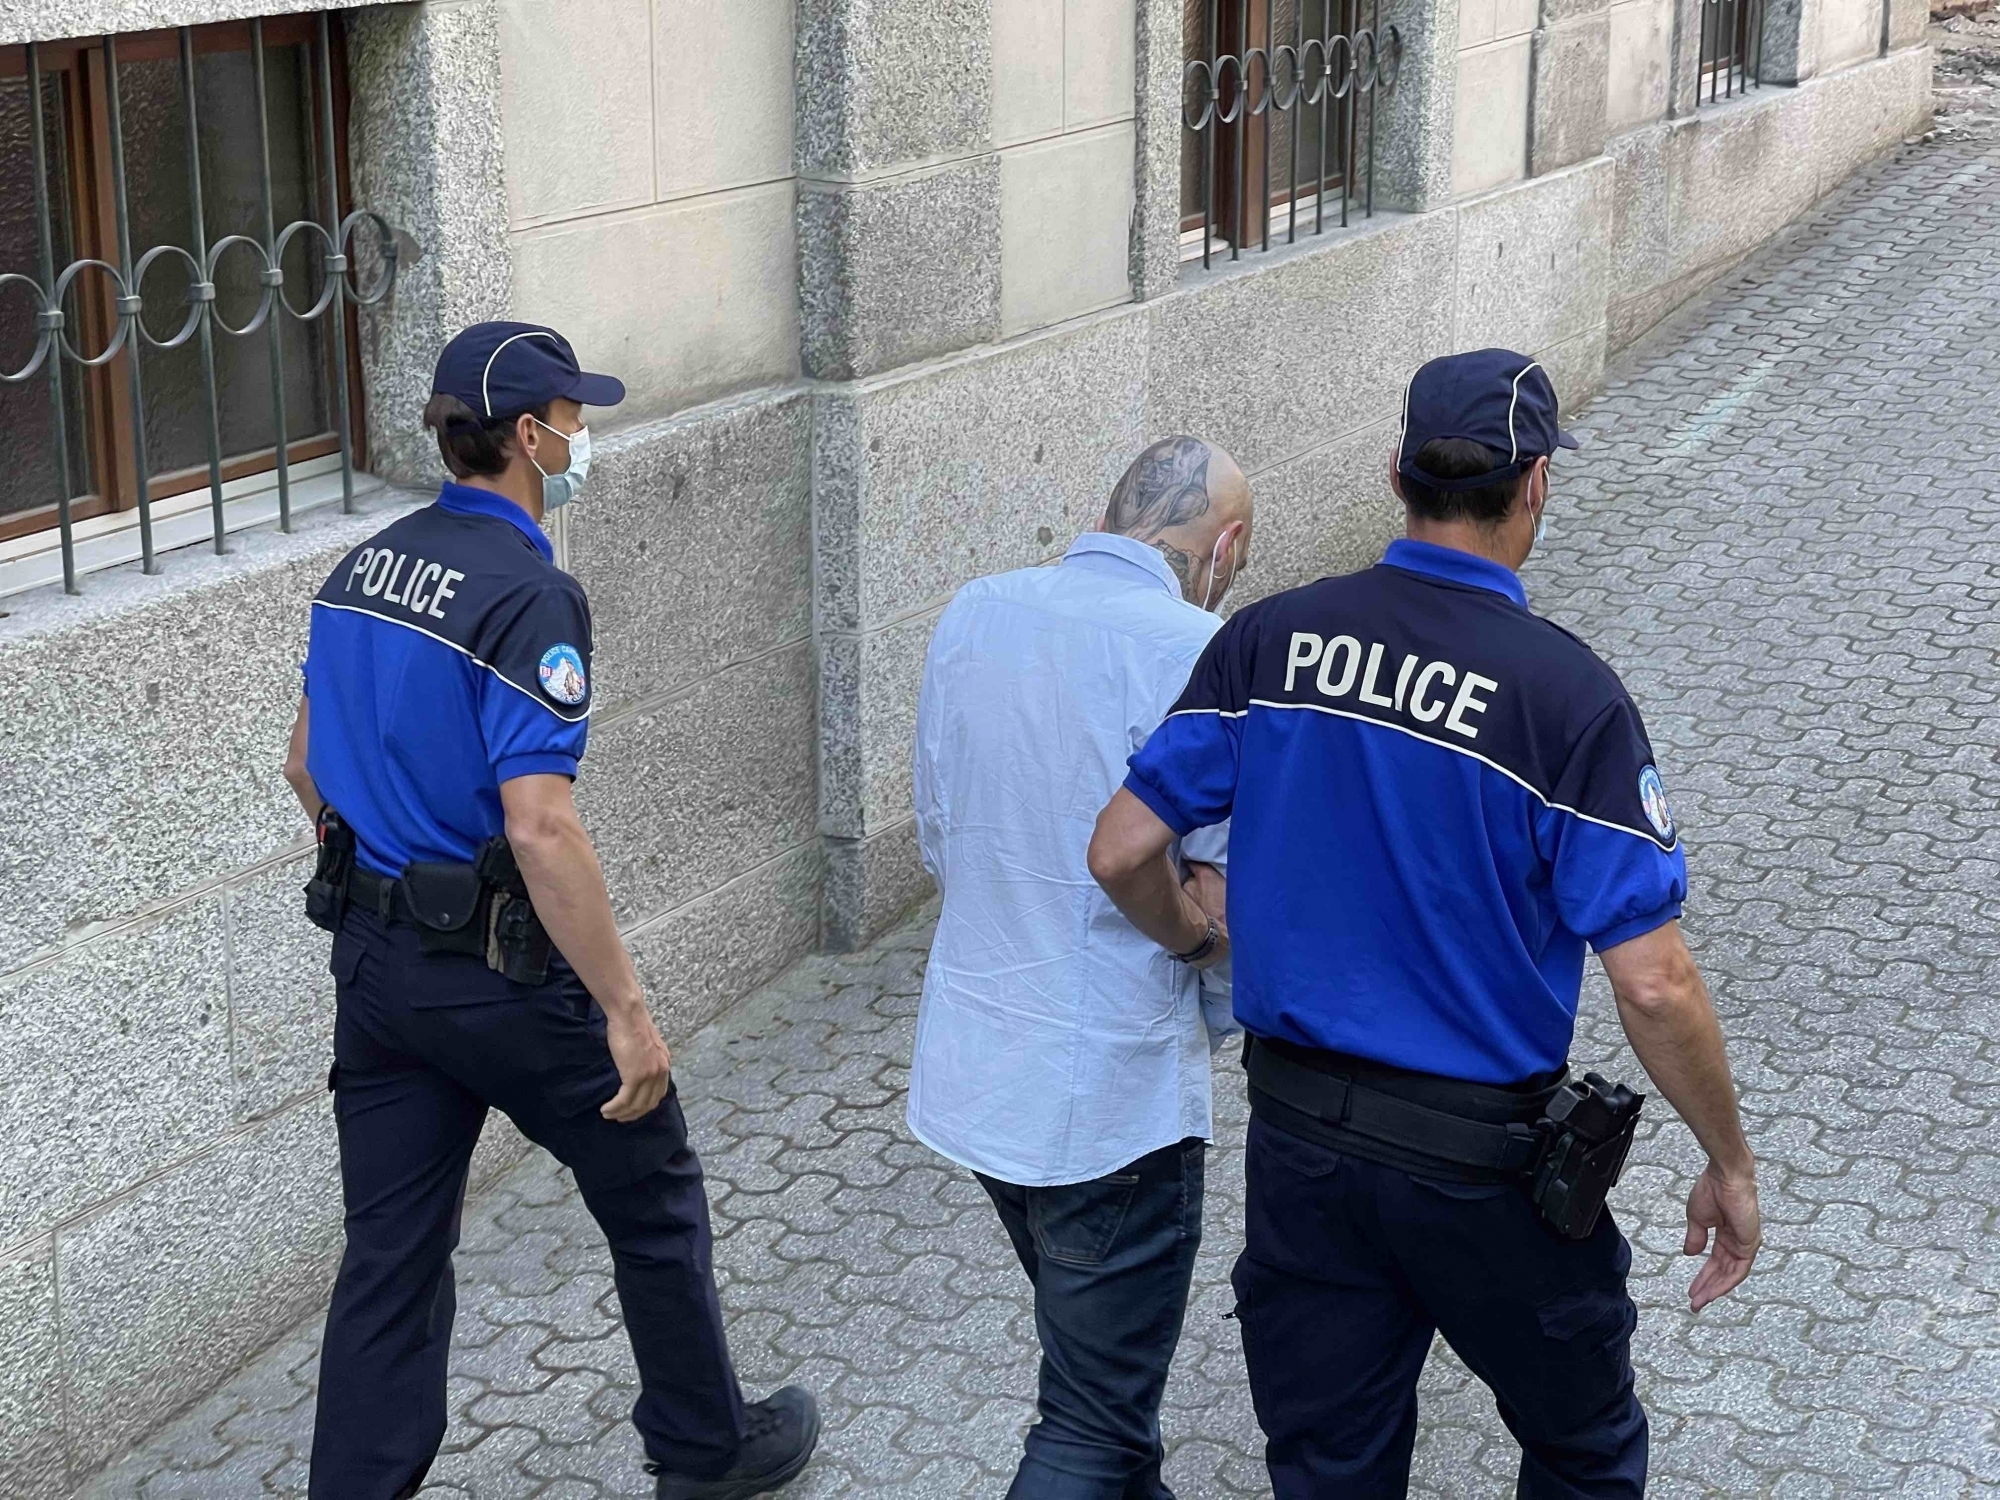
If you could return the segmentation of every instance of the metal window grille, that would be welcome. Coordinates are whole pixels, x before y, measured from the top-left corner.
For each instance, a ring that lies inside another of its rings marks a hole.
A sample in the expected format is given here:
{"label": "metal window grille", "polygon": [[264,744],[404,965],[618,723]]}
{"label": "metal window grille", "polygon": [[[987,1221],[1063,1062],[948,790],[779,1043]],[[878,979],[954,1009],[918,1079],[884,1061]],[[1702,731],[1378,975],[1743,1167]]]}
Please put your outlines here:
{"label": "metal window grille", "polygon": [[1310,204],[1310,233],[1321,234],[1331,222],[1347,227],[1352,207],[1372,217],[1377,94],[1394,86],[1404,53],[1400,30],[1380,20],[1381,0],[1206,0],[1205,27],[1198,0],[1191,0],[1186,16],[1191,48],[1183,69],[1183,226],[1199,219],[1202,264],[1210,266],[1219,240],[1236,261],[1246,248],[1271,249],[1274,222],[1282,217],[1283,243],[1295,243]]}
{"label": "metal window grille", "polygon": [[1700,71],[1697,82],[1697,104],[1732,98],[1760,85],[1764,0],[1701,0]]}
{"label": "metal window grille", "polygon": [[[280,529],[292,529],[284,345],[287,322],[322,323],[330,335],[343,510],[353,510],[354,471],[347,321],[349,308],[378,306],[391,295],[397,271],[397,243],[388,222],[364,207],[341,213],[330,23],[323,12],[317,17],[316,75],[308,104],[316,111],[320,214],[276,226],[263,21],[250,21],[250,48],[255,91],[261,224],[209,240],[203,199],[194,31],[179,27],[179,103],[184,119],[191,244],[158,244],[134,255],[117,37],[100,42],[109,149],[108,171],[117,264],[87,256],[57,268],[55,227],[68,207],[53,194],[46,141],[43,61],[38,43],[25,44],[37,264],[34,273],[0,271],[0,294],[33,297],[35,342],[25,365],[0,372],[0,382],[19,385],[40,377],[47,382],[60,483],[55,499],[65,591],[79,593],[72,530],[73,463],[64,365],[95,371],[123,355],[130,410],[129,431],[113,439],[129,446],[143,569],[156,573],[142,349],[167,352],[193,344],[198,353],[214,549],[226,552],[221,398],[216,359],[217,337],[241,339],[267,329]],[[80,276],[102,276],[111,290],[110,336],[96,352],[82,352],[70,338],[79,321],[66,312]],[[162,335],[147,324],[146,277],[162,258],[179,262],[189,278],[177,327]],[[217,265],[231,252],[251,259],[261,291],[252,314],[232,325],[216,301]],[[319,249],[319,293],[301,308],[286,284],[286,249],[299,239]],[[366,223],[375,233],[357,245],[356,230]],[[364,287],[358,257],[373,263]]]}

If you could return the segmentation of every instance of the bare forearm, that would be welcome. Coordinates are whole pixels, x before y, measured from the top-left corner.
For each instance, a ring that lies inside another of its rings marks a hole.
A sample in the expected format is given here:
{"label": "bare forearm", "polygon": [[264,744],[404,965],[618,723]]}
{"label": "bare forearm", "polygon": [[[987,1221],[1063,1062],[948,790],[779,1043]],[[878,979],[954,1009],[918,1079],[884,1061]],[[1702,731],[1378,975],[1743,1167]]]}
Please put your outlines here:
{"label": "bare forearm", "polygon": [[1627,1036],[1654,1085],[1688,1124],[1718,1170],[1728,1176],[1748,1178],[1754,1174],[1754,1163],[1743,1131],[1722,1035],[1709,994],[1675,923],[1604,953],[1603,957]]}
{"label": "bare forearm", "polygon": [[[1168,853],[1174,835],[1156,814],[1127,789],[1119,789],[1100,815],[1088,849],[1088,870],[1116,907],[1142,934],[1171,953],[1186,953],[1201,945],[1209,930],[1209,920],[1194,896],[1183,890]],[[1226,939],[1203,964],[1218,962],[1226,946]]]}
{"label": "bare forearm", "polygon": [[555,821],[526,833],[509,827],[510,841],[536,911],[552,941],[608,1016],[644,1009],[639,982],[615,922],[601,868],[583,826],[573,821]]}
{"label": "bare forearm", "polygon": [[325,806],[324,800],[318,792],[316,785],[308,774],[295,778],[287,777],[288,781],[308,819],[317,822]]}
{"label": "bare forearm", "polygon": [[1162,854],[1135,870],[1102,882],[1107,895],[1137,930],[1171,953],[1187,952],[1203,942],[1208,929],[1208,917],[1191,894],[1184,890],[1167,855]]}
{"label": "bare forearm", "polygon": [[325,804],[307,767],[309,712],[307,701],[303,698],[290,737],[284,771],[285,777],[308,818],[316,822]]}

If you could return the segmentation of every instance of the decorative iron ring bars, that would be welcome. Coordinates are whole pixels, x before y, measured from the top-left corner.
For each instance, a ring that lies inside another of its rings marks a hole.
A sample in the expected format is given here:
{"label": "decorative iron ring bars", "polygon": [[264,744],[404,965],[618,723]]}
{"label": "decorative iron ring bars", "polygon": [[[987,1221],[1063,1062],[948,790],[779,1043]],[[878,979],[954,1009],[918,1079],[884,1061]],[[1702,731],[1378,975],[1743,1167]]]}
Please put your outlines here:
{"label": "decorative iron ring bars", "polygon": [[[1272,113],[1290,116],[1292,140],[1287,241],[1297,240],[1300,127],[1305,110],[1320,110],[1313,233],[1324,231],[1329,130],[1339,135],[1340,225],[1346,227],[1355,178],[1355,129],[1360,100],[1367,100],[1366,174],[1361,194],[1366,216],[1372,216],[1376,94],[1396,85],[1404,56],[1400,27],[1380,22],[1380,0],[1371,0],[1370,25],[1333,30],[1334,0],[1321,0],[1328,23],[1326,37],[1304,36],[1307,0],[1296,0],[1296,34],[1291,41],[1246,46],[1233,54],[1212,51],[1218,22],[1226,8],[1238,19],[1239,33],[1248,38],[1256,0],[1210,0],[1209,15],[1210,57],[1188,59],[1183,66],[1181,114],[1184,128],[1196,137],[1203,233],[1202,264],[1211,265],[1216,221],[1215,196],[1221,126],[1235,126],[1235,232],[1229,240],[1230,259],[1241,259],[1247,214],[1244,178],[1250,120],[1263,119],[1261,249],[1270,248],[1270,121]],[[1357,21],[1362,0],[1346,0],[1341,9]],[[1271,0],[1263,0],[1266,37],[1275,18]]]}
{"label": "decorative iron ring bars", "polygon": [[[291,530],[288,446],[280,310],[296,323],[330,319],[344,510],[353,509],[353,462],[345,328],[347,306],[374,308],[390,298],[398,271],[399,252],[393,229],[380,215],[361,207],[340,217],[328,18],[318,16],[319,121],[327,208],[326,222],[304,219],[274,228],[263,22],[251,21],[260,157],[261,236],[235,233],[206,244],[199,154],[192,30],[179,28],[181,100],[185,114],[193,248],[158,244],[133,260],[123,150],[116,37],[106,37],[103,47],[119,264],[85,257],[55,272],[41,69],[37,43],[27,43],[32,165],[37,215],[39,276],[0,272],[0,295],[13,284],[30,288],[35,298],[35,347],[19,370],[0,370],[0,383],[21,384],[47,370],[61,480],[58,512],[65,591],[78,593],[71,514],[72,484],[62,374],[65,360],[85,369],[103,366],[128,349],[136,497],[144,572],[156,572],[139,346],[165,351],[198,340],[207,413],[207,445],[214,548],[226,551],[219,410],[213,336],[246,337],[268,326],[280,527]],[[112,285],[114,328],[103,349],[86,356],[70,342],[65,305],[74,282],[87,271],[102,274]],[[145,322],[144,282],[156,261],[177,258],[190,272],[185,315],[175,331],[159,336]],[[225,253],[254,254],[261,293],[247,321],[232,325],[216,301],[216,271]],[[299,236],[318,240],[322,250],[322,287],[310,306],[300,309],[287,293],[283,257]],[[373,227],[379,266],[371,286],[358,284],[354,232],[365,223]]]}
{"label": "decorative iron ring bars", "polygon": [[[159,245],[142,254],[134,269],[141,288],[152,264],[164,256],[178,257],[193,273],[186,300],[187,313],[179,328],[167,337],[156,335],[145,323],[143,294],[131,291],[116,266],[88,257],[72,263],[58,275],[53,291],[45,291],[37,279],[17,273],[0,273],[0,285],[21,284],[36,294],[37,343],[26,364],[13,371],[0,371],[0,382],[25,383],[38,373],[53,350],[83,368],[102,366],[121,353],[135,333],[147,346],[164,351],[185,346],[205,320],[228,336],[243,337],[259,331],[277,306],[298,322],[314,321],[326,313],[338,295],[358,307],[373,307],[386,300],[395,277],[396,255],[392,228],[371,210],[355,210],[342,221],[338,242],[330,239],[324,226],[312,220],[295,221],[281,232],[271,253],[249,235],[230,235],[210,248],[205,266],[179,245]],[[91,356],[79,352],[68,339],[69,320],[62,310],[71,284],[83,271],[100,271],[115,289],[116,330],[103,349]],[[258,276],[263,289],[255,313],[241,325],[232,325],[221,313],[216,297],[215,268],[222,252],[238,244],[249,248],[262,264]],[[316,301],[304,311],[294,306],[285,292],[282,259],[289,242],[301,231],[341,247],[326,257],[327,277]],[[365,220],[373,223],[380,238],[383,265],[371,291],[363,292],[352,281],[355,268],[348,252],[354,229]],[[345,291],[335,283],[347,277]]]}

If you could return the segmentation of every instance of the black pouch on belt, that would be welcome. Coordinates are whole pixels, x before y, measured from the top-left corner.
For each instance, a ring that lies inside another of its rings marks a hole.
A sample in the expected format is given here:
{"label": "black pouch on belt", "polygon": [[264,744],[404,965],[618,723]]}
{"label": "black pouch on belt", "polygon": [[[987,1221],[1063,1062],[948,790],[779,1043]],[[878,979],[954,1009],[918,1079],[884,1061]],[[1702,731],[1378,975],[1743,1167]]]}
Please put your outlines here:
{"label": "black pouch on belt", "polygon": [[1530,1193],[1547,1227],[1564,1239],[1581,1240],[1591,1235],[1608,1193],[1619,1179],[1632,1142],[1645,1096],[1622,1084],[1614,1085],[1593,1071],[1578,1080],[1572,1079],[1556,1090],[1538,1126],[1544,1134],[1544,1147],[1530,1183]]}
{"label": "black pouch on belt", "polygon": [[400,880],[401,894],[417,930],[420,949],[427,954],[456,953],[485,958],[487,950],[486,910],[490,893],[472,864],[441,862],[419,862],[407,866]]}

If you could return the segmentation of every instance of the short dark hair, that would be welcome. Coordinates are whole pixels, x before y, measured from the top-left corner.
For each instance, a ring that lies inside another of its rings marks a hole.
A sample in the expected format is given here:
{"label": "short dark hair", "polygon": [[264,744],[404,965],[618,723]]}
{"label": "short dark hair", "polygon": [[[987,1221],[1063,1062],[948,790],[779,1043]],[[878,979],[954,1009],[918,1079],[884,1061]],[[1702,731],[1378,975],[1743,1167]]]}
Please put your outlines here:
{"label": "short dark hair", "polygon": [[[1525,478],[1520,473],[1492,485],[1466,490],[1440,490],[1400,472],[1401,492],[1410,511],[1423,519],[1442,522],[1468,520],[1487,526],[1503,520],[1511,511]],[[1436,438],[1425,443],[1413,457],[1414,466],[1442,480],[1460,479],[1483,474],[1503,465],[1501,456],[1479,442],[1461,438]]]}
{"label": "short dark hair", "polygon": [[[440,454],[449,472],[456,478],[490,477],[504,472],[511,461],[515,426],[521,413],[491,417],[482,416],[457,397],[437,393],[430,398],[423,413],[424,425],[436,431]],[[545,422],[549,409],[547,404],[524,413]]]}

